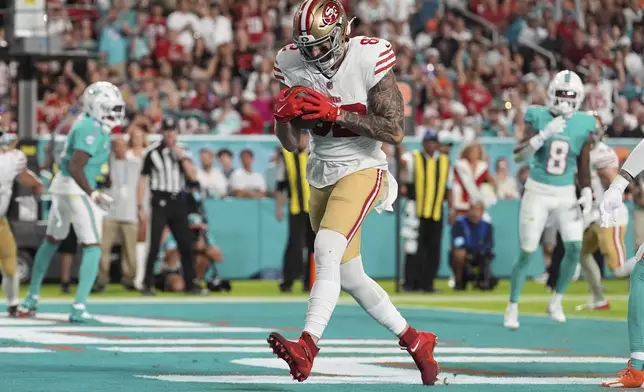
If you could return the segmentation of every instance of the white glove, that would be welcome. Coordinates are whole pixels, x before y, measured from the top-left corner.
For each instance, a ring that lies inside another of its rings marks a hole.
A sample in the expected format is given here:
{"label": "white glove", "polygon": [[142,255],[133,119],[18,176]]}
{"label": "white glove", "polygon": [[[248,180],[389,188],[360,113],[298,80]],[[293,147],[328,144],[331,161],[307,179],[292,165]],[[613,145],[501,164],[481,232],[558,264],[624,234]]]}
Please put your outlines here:
{"label": "white glove", "polygon": [[589,215],[592,209],[593,201],[593,196],[591,188],[587,187],[586,187],[581,190],[581,195],[579,199],[578,200],[579,205],[581,206],[583,215]]}
{"label": "white glove", "polygon": [[544,141],[555,135],[560,133],[564,131],[566,124],[566,119],[562,116],[557,116],[546,125],[543,130],[540,131],[540,133],[544,139]]}
{"label": "white glove", "polygon": [[114,200],[112,197],[102,192],[96,190],[94,191],[93,191],[90,197],[99,207],[105,211],[109,210],[111,207]]}
{"label": "white glove", "polygon": [[611,185],[604,194],[603,199],[600,205],[601,221],[601,227],[610,227],[616,223],[615,214],[617,210],[623,203],[623,191]]}

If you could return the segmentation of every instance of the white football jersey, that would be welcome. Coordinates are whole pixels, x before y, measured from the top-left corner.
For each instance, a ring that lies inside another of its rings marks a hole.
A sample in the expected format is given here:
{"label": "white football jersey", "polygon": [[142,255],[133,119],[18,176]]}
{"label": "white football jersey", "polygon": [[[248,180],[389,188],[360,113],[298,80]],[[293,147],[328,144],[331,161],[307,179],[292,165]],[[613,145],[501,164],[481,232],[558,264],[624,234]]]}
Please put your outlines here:
{"label": "white football jersey", "polygon": [[[606,189],[602,183],[597,170],[608,168],[619,168],[619,159],[614,149],[603,142],[598,142],[590,153],[591,177],[591,186],[593,193],[594,199],[592,215],[595,220],[599,218],[599,206],[602,202],[604,193]],[[621,206],[619,211],[615,214],[618,225],[623,225],[628,223],[628,213],[625,206]]]}
{"label": "white football jersey", "polygon": [[19,150],[11,150],[0,154],[0,216],[5,216],[7,212],[11,199],[13,190],[13,184],[16,177],[25,167],[27,159],[23,152]]}
{"label": "white football jersey", "polygon": [[[293,45],[287,45],[277,53],[274,69],[274,77],[288,87],[305,86],[332,97],[334,103],[345,110],[361,114],[367,114],[367,92],[378,83],[395,64],[396,58],[390,43],[382,39],[359,36],[350,39],[345,56],[334,76],[330,79],[310,68],[302,61],[299,50]],[[382,142],[355,134],[349,130],[331,123],[322,123],[311,131],[310,155],[307,167],[307,179],[313,187],[320,188],[335,184],[341,178],[357,171],[369,168],[380,168],[386,170],[388,166],[386,155],[382,150]]]}

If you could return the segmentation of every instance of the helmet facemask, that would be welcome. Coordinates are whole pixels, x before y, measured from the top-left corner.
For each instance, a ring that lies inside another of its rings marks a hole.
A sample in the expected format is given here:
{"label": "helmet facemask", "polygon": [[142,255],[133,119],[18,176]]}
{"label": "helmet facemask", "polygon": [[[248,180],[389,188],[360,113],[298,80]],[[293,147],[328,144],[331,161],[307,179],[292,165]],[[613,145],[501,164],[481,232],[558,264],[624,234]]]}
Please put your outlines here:
{"label": "helmet facemask", "polygon": [[295,37],[294,42],[300,51],[303,62],[311,69],[315,72],[323,75],[329,79],[337,72],[338,66],[345,53],[345,42],[343,42],[343,37],[340,26],[336,26],[327,36],[317,40],[307,42],[309,37]]}
{"label": "helmet facemask", "polygon": [[124,122],[125,116],[125,110],[124,105],[111,105],[107,103],[97,103],[100,107],[101,118],[98,118],[99,121],[109,127],[110,129],[118,126]]}
{"label": "helmet facemask", "polygon": [[549,100],[548,107],[557,115],[561,115],[568,118],[574,114],[579,108],[581,101],[579,93],[571,90],[563,90],[559,89],[548,95]]}

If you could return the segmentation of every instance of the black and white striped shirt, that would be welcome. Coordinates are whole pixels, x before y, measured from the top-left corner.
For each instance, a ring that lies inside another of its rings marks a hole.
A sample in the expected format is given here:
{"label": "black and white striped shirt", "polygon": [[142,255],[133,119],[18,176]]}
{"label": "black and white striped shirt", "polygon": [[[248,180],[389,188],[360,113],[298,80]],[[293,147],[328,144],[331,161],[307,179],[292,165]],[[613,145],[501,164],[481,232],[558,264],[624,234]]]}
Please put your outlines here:
{"label": "black and white striped shirt", "polygon": [[[186,177],[181,163],[171,149],[166,146],[163,142],[157,142],[149,147],[144,156],[141,174],[149,177],[149,188],[151,192],[158,192],[179,193],[186,189]],[[183,146],[179,145],[182,149],[186,150]]]}

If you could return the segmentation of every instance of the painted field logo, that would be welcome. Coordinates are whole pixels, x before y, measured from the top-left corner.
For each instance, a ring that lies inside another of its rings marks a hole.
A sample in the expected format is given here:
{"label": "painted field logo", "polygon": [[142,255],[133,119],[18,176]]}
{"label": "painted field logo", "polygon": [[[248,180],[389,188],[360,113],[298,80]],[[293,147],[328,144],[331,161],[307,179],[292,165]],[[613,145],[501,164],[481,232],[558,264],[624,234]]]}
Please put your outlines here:
{"label": "painted field logo", "polygon": [[[0,352],[55,356],[62,350],[68,355],[73,351],[91,351],[98,357],[113,353],[140,358],[143,354],[168,359],[164,374],[130,374],[143,379],[180,383],[248,384],[292,384],[285,363],[273,357],[266,344],[267,328],[239,327],[194,321],[118,316],[97,316],[105,325],[95,326],[75,326],[65,322],[66,314],[43,313],[36,319],[16,319],[0,318],[0,335],[4,344],[0,347]],[[605,378],[579,376],[593,366],[621,366],[624,362],[624,358],[572,356],[541,349],[453,346],[442,344],[436,348],[436,356],[443,369],[438,381],[443,384],[496,385],[510,384],[525,385],[597,385]],[[320,356],[316,358],[314,370],[307,384],[420,384],[419,374],[410,356],[399,348],[395,339],[324,339]],[[211,360],[216,357],[218,365],[206,368],[207,372],[196,374],[187,373],[178,367],[176,361],[203,358]],[[571,369],[579,369],[577,373],[567,374]],[[495,372],[486,372],[479,369],[495,369]]]}

